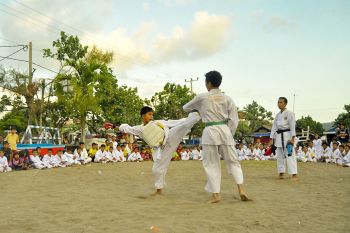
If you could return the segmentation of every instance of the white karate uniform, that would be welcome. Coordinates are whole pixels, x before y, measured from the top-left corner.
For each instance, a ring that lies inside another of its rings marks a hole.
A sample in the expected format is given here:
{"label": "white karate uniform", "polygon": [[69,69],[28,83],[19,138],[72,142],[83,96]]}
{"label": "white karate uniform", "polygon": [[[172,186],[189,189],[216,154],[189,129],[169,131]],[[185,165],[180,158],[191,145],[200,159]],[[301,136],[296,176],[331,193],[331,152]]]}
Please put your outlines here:
{"label": "white karate uniform", "polygon": [[[279,112],[276,116],[273,124],[271,132],[270,137],[274,139],[274,143],[276,147],[277,167],[278,173],[283,173],[287,172],[285,167],[287,163],[287,165],[289,174],[297,174],[297,162],[295,150],[295,145],[293,145],[293,151],[291,156],[288,156],[288,151],[286,147],[287,146],[287,142],[291,140],[293,136],[296,136],[295,126],[296,122],[294,113],[286,109],[282,112]],[[285,132],[281,133],[277,133],[278,130],[285,130],[290,128],[290,131]],[[282,133],[284,138],[284,145],[282,145]]]}
{"label": "white karate uniform", "polygon": [[228,121],[227,124],[208,126],[203,130],[202,138],[203,156],[203,166],[207,176],[207,183],[205,187],[205,191],[212,193],[219,193],[221,188],[221,166],[220,155],[225,159],[228,173],[232,175],[237,184],[243,184],[243,173],[238,158],[235,146],[235,142],[233,136],[237,128],[239,120],[236,106],[231,98],[222,93],[220,89],[213,89],[208,92],[198,95],[188,103],[184,105],[183,109],[188,112],[194,110],[198,110],[204,123],[213,122]]}
{"label": "white karate uniform", "polygon": [[341,153],[339,149],[334,150],[332,149],[330,153],[330,157],[327,161],[327,162],[332,163],[336,163],[339,158],[341,157]]}
{"label": "white karate uniform", "polygon": [[350,167],[350,151],[348,151],[348,152],[343,158],[343,165],[346,166]]}
{"label": "white karate uniform", "polygon": [[254,159],[253,154],[253,150],[249,148],[248,148],[245,153],[245,156],[247,160],[251,160]]}
{"label": "white karate uniform", "polygon": [[75,155],[78,156],[79,156],[78,161],[80,161],[81,164],[87,164],[91,162],[92,162],[92,158],[90,157],[89,156],[87,151],[86,148],[84,148],[81,150],[81,154],[79,155],[78,155],[77,150],[77,148],[74,152]]}
{"label": "white karate uniform", "polygon": [[305,153],[304,151],[300,151],[299,153],[298,151],[297,157],[297,161],[304,162],[311,162],[313,161],[311,157],[310,152],[308,151]]}
{"label": "white karate uniform", "polygon": [[185,151],[184,151],[180,153],[181,157],[181,160],[186,161],[190,159],[189,153],[188,153]]}
{"label": "white karate uniform", "polygon": [[330,148],[330,147],[327,146],[325,149],[322,147],[322,151],[318,154],[316,154],[316,157],[318,161],[322,162],[324,159],[327,163],[328,162],[331,156],[331,152],[332,152]]}
{"label": "white karate uniform", "polygon": [[135,161],[141,161],[143,160],[140,153],[138,152],[134,152],[130,154],[128,158],[128,161],[134,162]]}
{"label": "white karate uniform", "polygon": [[313,142],[313,146],[315,149],[315,156],[316,158],[320,156],[322,153],[323,149],[322,144],[322,140],[320,139],[314,139]]}
{"label": "white karate uniform", "polygon": [[200,156],[200,152],[196,149],[193,149],[192,152],[192,159],[194,160],[198,160]]}
{"label": "white karate uniform", "polygon": [[70,154],[66,152],[64,153],[68,160],[68,163],[72,165],[81,165],[80,161],[79,160],[79,155],[71,154]]}
{"label": "white karate uniform", "polygon": [[0,157],[0,172],[8,172],[12,171],[12,168],[10,167],[9,166],[7,158],[4,156],[2,157]]}
{"label": "white karate uniform", "polygon": [[60,157],[57,153],[56,155],[51,155],[51,161],[54,167],[66,167],[62,162]]}
{"label": "white karate uniform", "polygon": [[42,161],[44,163],[45,167],[50,168],[54,167],[53,166],[51,159],[51,156],[47,154],[43,156]]}
{"label": "white karate uniform", "polygon": [[[164,188],[166,184],[165,180],[165,176],[167,172],[171,159],[179,144],[194,125],[200,120],[200,116],[196,113],[191,113],[185,118],[178,120],[171,120],[165,121],[163,120],[159,122],[164,126],[165,139],[162,147],[154,147],[153,160],[154,161],[152,171],[154,178],[155,188],[160,189]],[[124,124],[119,127],[119,131],[130,134],[135,135],[142,138],[142,129],[143,125],[134,126],[132,127],[126,124]]]}
{"label": "white karate uniform", "polygon": [[39,155],[33,156],[35,155],[30,155],[30,160],[32,161],[33,165],[36,169],[41,169],[46,168],[45,164],[41,161]]}
{"label": "white karate uniform", "polygon": [[100,148],[96,153],[95,155],[94,162],[107,162],[108,160],[108,155],[107,151],[102,151]]}
{"label": "white karate uniform", "polygon": [[116,150],[115,153],[116,156],[118,161],[121,162],[125,162],[126,161],[126,157],[125,159],[123,152],[120,150],[121,151]]}
{"label": "white karate uniform", "polygon": [[71,166],[72,164],[70,160],[67,156],[65,152],[64,154],[62,154],[60,158],[61,162],[64,166]]}
{"label": "white karate uniform", "polygon": [[246,149],[245,151],[242,147],[242,149],[237,149],[237,152],[238,158],[240,161],[244,160],[248,160],[246,157]]}

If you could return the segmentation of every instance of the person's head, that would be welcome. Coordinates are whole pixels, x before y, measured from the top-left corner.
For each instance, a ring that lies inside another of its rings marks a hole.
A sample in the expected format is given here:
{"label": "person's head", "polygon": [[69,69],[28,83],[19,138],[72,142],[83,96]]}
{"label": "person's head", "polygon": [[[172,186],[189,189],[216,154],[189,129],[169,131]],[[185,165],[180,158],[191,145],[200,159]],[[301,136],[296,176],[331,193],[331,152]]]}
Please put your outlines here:
{"label": "person's head", "polygon": [[140,114],[144,124],[146,124],[153,120],[153,116],[154,112],[152,108],[147,106],[145,106],[141,109]]}
{"label": "person's head", "polygon": [[342,154],[344,150],[344,145],[339,145],[339,150]]}
{"label": "person's head", "polygon": [[347,143],[344,147],[344,150],[347,154],[349,152],[350,148],[350,147]]}
{"label": "person's head", "polygon": [[338,149],[338,142],[333,142],[332,147],[333,147],[333,151],[334,150]]}
{"label": "person's head", "polygon": [[37,147],[36,150],[40,156],[41,153],[41,148],[39,147]]}
{"label": "person's head", "polygon": [[4,155],[4,151],[2,150],[0,150],[0,157],[2,158]]}
{"label": "person's head", "polygon": [[92,148],[95,149],[96,149],[98,145],[96,144],[98,143],[92,143]]}
{"label": "person's head", "polygon": [[117,147],[118,152],[119,151],[121,150],[121,146],[119,144]]}
{"label": "person's head", "polygon": [[215,89],[220,87],[222,81],[222,77],[220,73],[217,71],[211,71],[205,74],[205,81],[207,90],[210,91],[211,89]]}
{"label": "person's head", "polygon": [[322,142],[322,146],[325,150],[328,146],[328,144],[326,142]]}
{"label": "person's head", "polygon": [[16,152],[14,152],[13,156],[17,161],[19,159],[20,155]]}
{"label": "person's head", "polygon": [[311,140],[309,143],[309,147],[313,148],[311,147],[313,147],[313,142]]}
{"label": "person's head", "polygon": [[80,154],[82,151],[83,150],[79,147],[75,150],[77,150],[77,154]]}
{"label": "person's head", "polygon": [[241,149],[243,148],[243,144],[241,143],[239,143],[238,148]]}
{"label": "person's head", "polygon": [[315,139],[319,139],[319,134],[315,134]]}
{"label": "person's head", "polygon": [[9,148],[9,144],[6,140],[3,144],[4,149],[5,148]]}
{"label": "person's head", "polygon": [[57,153],[60,157],[63,153],[63,151],[62,150],[58,150]]}
{"label": "person's head", "polygon": [[38,156],[39,154],[37,150],[33,150],[32,154],[33,152],[33,156]]}
{"label": "person's head", "polygon": [[113,148],[114,149],[111,145],[109,148],[109,152],[113,152]]}
{"label": "person's head", "polygon": [[16,132],[16,128],[12,128],[11,130],[11,134],[16,134],[17,130]]}
{"label": "person's head", "polygon": [[106,146],[104,145],[106,144],[102,144],[100,147],[101,150],[104,151]]}
{"label": "person's head", "polygon": [[83,148],[84,150],[85,144],[84,142],[80,142],[79,145],[79,146],[82,150]]}
{"label": "person's head", "polygon": [[308,151],[308,147],[306,146],[303,147],[303,152],[307,153],[306,152]]}
{"label": "person's head", "polygon": [[124,150],[126,146],[125,145],[124,143],[121,147],[122,150]]}
{"label": "person's head", "polygon": [[278,107],[280,110],[284,110],[286,107],[288,103],[288,101],[286,97],[279,97],[278,102]]}
{"label": "person's head", "polygon": [[52,149],[48,149],[48,155],[51,156],[52,154]]}
{"label": "person's head", "polygon": [[138,148],[136,146],[133,151],[136,153],[138,152]]}
{"label": "person's head", "polygon": [[67,148],[67,152],[68,154],[72,154],[72,149],[71,148]]}
{"label": "person's head", "polygon": [[262,149],[260,150],[264,149],[264,145],[262,144],[260,144],[259,147],[259,149]]}
{"label": "person's head", "polygon": [[343,130],[345,129],[345,125],[342,123],[340,123],[340,129]]}

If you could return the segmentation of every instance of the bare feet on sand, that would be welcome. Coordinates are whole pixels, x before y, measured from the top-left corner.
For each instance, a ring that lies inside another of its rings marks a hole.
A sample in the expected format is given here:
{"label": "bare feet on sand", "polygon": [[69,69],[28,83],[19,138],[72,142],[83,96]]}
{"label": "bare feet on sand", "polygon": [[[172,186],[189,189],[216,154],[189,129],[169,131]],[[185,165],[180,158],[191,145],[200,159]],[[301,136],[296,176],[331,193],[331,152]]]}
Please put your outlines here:
{"label": "bare feet on sand", "polygon": [[211,198],[210,199],[207,203],[210,204],[216,203],[220,202],[221,198],[219,193],[213,193]]}
{"label": "bare feet on sand", "polygon": [[151,196],[155,196],[162,195],[162,189],[157,189],[153,194],[152,192]]}

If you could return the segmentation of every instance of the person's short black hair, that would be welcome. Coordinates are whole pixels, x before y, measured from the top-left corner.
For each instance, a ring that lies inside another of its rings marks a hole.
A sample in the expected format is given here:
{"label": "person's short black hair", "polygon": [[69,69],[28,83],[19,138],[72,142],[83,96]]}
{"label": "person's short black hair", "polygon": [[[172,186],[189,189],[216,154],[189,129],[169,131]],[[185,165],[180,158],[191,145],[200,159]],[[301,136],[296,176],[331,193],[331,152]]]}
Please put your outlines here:
{"label": "person's short black hair", "polygon": [[99,147],[106,147],[105,144],[103,144]]}
{"label": "person's short black hair", "polygon": [[152,108],[148,106],[145,106],[141,109],[140,114],[142,116],[147,113],[150,112],[154,112]]}
{"label": "person's short black hair", "polygon": [[327,142],[324,141],[323,140],[322,145],[327,145],[328,146]]}
{"label": "person's short black hair", "polygon": [[81,141],[79,144],[80,145],[85,145],[85,143]]}
{"label": "person's short black hair", "polygon": [[49,149],[47,150],[52,152],[52,149]]}
{"label": "person's short black hair", "polygon": [[220,86],[222,81],[222,77],[220,73],[217,71],[211,71],[205,74],[206,79],[206,83],[211,83],[213,87],[218,87]]}
{"label": "person's short black hair", "polygon": [[37,147],[36,150],[41,149],[40,147]]}
{"label": "person's short black hair", "polygon": [[4,144],[9,144],[9,142],[8,141],[4,141],[3,144],[6,145]]}
{"label": "person's short black hair", "polygon": [[339,148],[343,148],[344,150],[344,145],[339,145]]}
{"label": "person's short black hair", "polygon": [[332,145],[338,145],[340,144],[336,141],[332,143],[334,144]]}
{"label": "person's short black hair", "polygon": [[279,100],[283,100],[286,105],[288,102],[287,98],[285,97],[279,97]]}

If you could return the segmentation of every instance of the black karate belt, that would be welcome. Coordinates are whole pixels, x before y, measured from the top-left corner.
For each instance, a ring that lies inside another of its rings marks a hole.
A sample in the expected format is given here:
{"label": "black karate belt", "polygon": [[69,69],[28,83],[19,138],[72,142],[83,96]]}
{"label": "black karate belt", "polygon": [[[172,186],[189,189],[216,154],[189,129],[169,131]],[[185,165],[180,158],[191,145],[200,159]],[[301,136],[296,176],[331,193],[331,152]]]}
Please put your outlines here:
{"label": "black karate belt", "polygon": [[285,129],[283,130],[277,130],[276,132],[277,134],[281,134],[282,147],[283,151],[285,150],[284,139],[284,134],[282,133],[287,132],[291,131],[289,130],[291,129]]}

